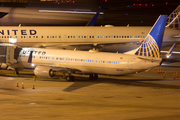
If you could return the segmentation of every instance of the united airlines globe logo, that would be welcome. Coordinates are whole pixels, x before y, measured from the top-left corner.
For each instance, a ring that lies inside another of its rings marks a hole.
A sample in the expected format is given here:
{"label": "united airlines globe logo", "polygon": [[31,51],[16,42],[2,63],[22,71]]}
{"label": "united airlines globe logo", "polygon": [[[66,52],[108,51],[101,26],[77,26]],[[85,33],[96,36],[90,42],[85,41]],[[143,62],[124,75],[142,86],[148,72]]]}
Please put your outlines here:
{"label": "united airlines globe logo", "polygon": [[152,36],[150,35],[147,36],[147,37],[141,45],[135,54],[140,56],[153,57],[159,57],[160,56],[159,53],[159,48],[156,42]]}

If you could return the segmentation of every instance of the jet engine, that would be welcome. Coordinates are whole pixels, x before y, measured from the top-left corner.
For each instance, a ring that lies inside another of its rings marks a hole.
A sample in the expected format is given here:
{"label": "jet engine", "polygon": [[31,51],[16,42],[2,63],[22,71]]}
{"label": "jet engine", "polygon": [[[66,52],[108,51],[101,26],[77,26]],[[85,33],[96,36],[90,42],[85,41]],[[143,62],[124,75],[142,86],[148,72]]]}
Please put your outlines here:
{"label": "jet engine", "polygon": [[53,71],[52,69],[45,66],[38,66],[34,69],[34,73],[36,76],[45,77],[54,77],[56,72],[57,71]]}

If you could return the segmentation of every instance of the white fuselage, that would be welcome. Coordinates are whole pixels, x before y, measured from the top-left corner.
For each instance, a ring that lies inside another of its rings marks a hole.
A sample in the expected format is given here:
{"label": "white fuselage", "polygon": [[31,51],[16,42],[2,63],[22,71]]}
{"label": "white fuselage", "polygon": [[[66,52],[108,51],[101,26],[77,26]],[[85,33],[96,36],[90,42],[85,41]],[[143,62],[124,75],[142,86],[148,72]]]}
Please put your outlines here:
{"label": "white fuselage", "polygon": [[[55,69],[64,68],[70,68],[72,69],[81,71],[83,73],[93,73],[100,74],[117,75],[121,75],[138,72],[160,65],[162,58],[145,57],[134,55],[129,55],[117,53],[96,52],[78,51],[66,50],[52,49],[32,48],[25,48],[20,52],[17,64],[12,65],[12,67],[19,68],[34,68],[38,66],[48,66]],[[33,51],[32,63],[28,63],[27,61],[28,61],[30,51]]]}
{"label": "white fuselage", "polygon": [[[73,45],[86,44],[100,44],[125,43],[143,41],[145,37],[148,33],[150,31],[151,27],[97,27],[93,26],[79,27],[46,27],[48,26],[40,27],[34,26],[28,27],[22,26],[20,27],[1,27],[0,32],[0,42],[13,43],[14,43],[19,46],[24,47],[38,47],[42,45],[58,45],[67,44]],[[171,36],[178,35],[180,30],[176,30],[167,28],[165,30],[164,39],[164,43],[168,43],[172,44],[175,42],[179,42],[179,38],[174,38]]]}

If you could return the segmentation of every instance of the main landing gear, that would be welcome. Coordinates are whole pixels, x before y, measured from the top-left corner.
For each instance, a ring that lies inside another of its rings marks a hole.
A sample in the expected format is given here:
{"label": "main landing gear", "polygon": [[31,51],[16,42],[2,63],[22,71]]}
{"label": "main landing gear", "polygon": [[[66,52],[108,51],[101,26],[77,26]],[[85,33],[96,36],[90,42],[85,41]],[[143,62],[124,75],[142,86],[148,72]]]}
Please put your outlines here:
{"label": "main landing gear", "polygon": [[98,79],[98,75],[96,74],[90,74],[89,77],[90,80],[97,80]]}
{"label": "main landing gear", "polygon": [[[75,77],[70,74],[68,74],[70,75],[66,77],[66,81],[68,82],[75,81]],[[89,76],[89,80],[97,80],[98,79],[98,75],[96,74],[90,74]]]}
{"label": "main landing gear", "polygon": [[75,77],[73,76],[67,76],[66,79],[67,82],[74,81],[75,81]]}
{"label": "main landing gear", "polygon": [[15,74],[18,75],[19,75],[19,73],[18,69],[15,68]]}

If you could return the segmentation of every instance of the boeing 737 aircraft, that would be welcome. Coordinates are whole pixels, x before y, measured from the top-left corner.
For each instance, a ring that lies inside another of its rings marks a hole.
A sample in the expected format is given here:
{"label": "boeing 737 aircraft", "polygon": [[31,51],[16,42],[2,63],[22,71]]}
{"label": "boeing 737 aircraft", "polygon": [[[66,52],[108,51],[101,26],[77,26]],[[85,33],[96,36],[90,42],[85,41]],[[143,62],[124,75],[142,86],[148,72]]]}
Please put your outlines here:
{"label": "boeing 737 aircraft", "polygon": [[[0,30],[0,42],[5,43],[13,43],[19,46],[24,47],[52,47],[57,46],[61,48],[75,49],[74,48],[81,50],[88,50],[95,46],[97,46],[103,50],[104,51],[122,52],[122,50],[120,46],[112,46],[112,44],[121,43],[126,43],[143,41],[148,33],[150,31],[151,27],[115,27],[111,26],[99,27],[94,26],[72,27],[61,27],[39,26],[33,26],[29,27],[25,26],[21,26],[17,27],[1,27]],[[164,37],[163,43],[163,47],[167,46],[167,43],[169,47],[170,46],[174,43],[176,43],[180,42],[179,37],[179,30],[166,27]],[[175,20],[171,19],[167,20],[171,25],[175,22],[179,22],[176,20],[179,19],[178,15],[179,7],[175,10],[177,12],[173,12],[170,16],[175,19]],[[125,47],[129,50],[131,50],[130,47]],[[106,45],[106,47],[103,46]]]}
{"label": "boeing 737 aircraft", "polygon": [[[75,77],[70,74],[74,73],[81,73],[90,74],[90,79],[98,79],[98,74],[117,75],[123,75],[143,71],[160,65],[162,61],[162,58],[160,58],[160,53],[164,32],[167,16],[165,15],[161,15],[154,25],[139,48],[132,55],[119,53],[95,52],[82,51],[64,50],[56,49],[34,48],[23,48],[20,53],[18,58],[17,63],[10,65],[17,70],[20,68],[33,68],[36,76],[52,77],[55,75],[55,71],[60,71],[69,74],[66,79],[68,81],[73,81]],[[35,34],[36,32],[32,30],[29,30],[30,34]],[[28,31],[21,32],[24,34]]]}

